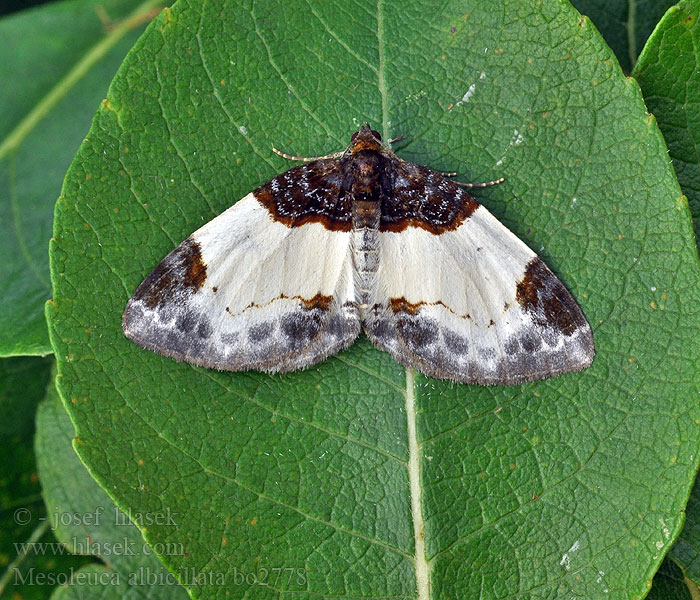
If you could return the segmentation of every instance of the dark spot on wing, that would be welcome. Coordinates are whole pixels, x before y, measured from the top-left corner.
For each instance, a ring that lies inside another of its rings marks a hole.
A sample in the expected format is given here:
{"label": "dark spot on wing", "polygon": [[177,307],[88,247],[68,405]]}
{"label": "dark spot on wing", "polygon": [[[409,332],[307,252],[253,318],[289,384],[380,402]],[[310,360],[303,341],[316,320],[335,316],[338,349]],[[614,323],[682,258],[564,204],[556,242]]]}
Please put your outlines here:
{"label": "dark spot on wing", "polygon": [[481,347],[477,349],[477,353],[480,358],[485,361],[489,361],[495,359],[497,355],[496,350],[492,347]]}
{"label": "dark spot on wing", "polygon": [[469,350],[469,342],[467,338],[459,335],[449,329],[443,328],[443,336],[446,348],[450,352],[457,355],[466,355]]}
{"label": "dark spot on wing", "polygon": [[189,259],[187,263],[187,268],[183,282],[186,287],[196,290],[202,287],[207,277],[207,271],[206,266],[202,260],[199,244],[190,238],[189,244],[191,252]]}
{"label": "dark spot on wing", "polygon": [[251,327],[248,332],[248,338],[253,344],[258,344],[268,340],[272,333],[274,328],[274,324],[272,321],[268,321],[257,324]]}
{"label": "dark spot on wing", "polygon": [[195,315],[192,311],[186,310],[179,314],[176,320],[176,325],[179,330],[184,333],[189,333],[194,329],[197,324],[197,320]]}
{"label": "dark spot on wing", "polygon": [[296,312],[284,316],[281,320],[280,327],[290,349],[295,350],[303,348],[311,342],[311,340],[317,336],[321,327],[319,316],[313,313],[301,312]]}
{"label": "dark spot on wing", "polygon": [[[151,273],[136,291],[134,297],[138,299],[142,299],[149,308],[155,308],[158,304],[162,304],[166,299],[172,295],[173,282],[171,274],[161,267],[162,262]],[[148,281],[149,285],[145,285]]]}
{"label": "dark spot on wing", "polygon": [[436,323],[432,320],[416,318],[400,318],[398,321],[398,330],[405,341],[411,346],[418,348],[424,347],[432,344],[437,341],[438,335],[438,328]]}
{"label": "dark spot on wing", "polygon": [[331,315],[328,319],[326,326],[326,334],[331,337],[337,338],[341,338],[345,333],[347,329],[347,324],[345,318],[338,315]]}
{"label": "dark spot on wing", "polygon": [[421,302],[417,303],[411,303],[406,300],[404,296],[400,298],[390,298],[390,306],[394,313],[405,312],[413,315],[416,314],[424,303]]}
{"label": "dark spot on wing", "polygon": [[[396,333],[393,321],[383,317],[379,309],[384,308],[378,304],[372,307],[371,334],[378,338],[384,340],[392,340],[396,338]],[[363,327],[367,325],[367,323],[363,323]]]}
{"label": "dark spot on wing", "polygon": [[538,325],[552,327],[570,337],[578,328],[586,326],[587,322],[578,305],[563,285],[542,261],[538,257],[534,257],[528,265],[523,278],[517,285],[516,294],[516,299],[523,309],[530,314]]}
{"label": "dark spot on wing", "polygon": [[518,339],[514,334],[508,338],[503,346],[505,354],[509,356],[513,356],[517,355],[520,351],[520,345]]}
{"label": "dark spot on wing", "polygon": [[198,337],[202,339],[206,339],[210,338],[213,332],[211,325],[208,319],[202,315],[200,318],[200,322],[197,331]]}
{"label": "dark spot on wing", "polygon": [[319,291],[313,298],[309,299],[305,299],[299,296],[295,296],[295,298],[299,298],[302,303],[307,310],[320,309],[318,310],[327,311],[333,301],[333,297],[329,296],[323,295]]}
{"label": "dark spot on wing", "polygon": [[541,347],[542,343],[542,339],[535,333],[531,331],[525,330],[521,337],[520,342],[524,350],[528,353],[532,353],[536,351]]}
{"label": "dark spot on wing", "polygon": [[202,258],[199,244],[190,236],[158,264],[135,291],[133,299],[142,300],[148,308],[162,307],[175,297],[179,297],[189,293],[196,293],[203,285],[207,277],[207,269]]}
{"label": "dark spot on wing", "polygon": [[221,334],[220,338],[223,343],[228,346],[234,346],[239,343],[240,337],[240,332],[233,332],[231,333],[225,333]]}

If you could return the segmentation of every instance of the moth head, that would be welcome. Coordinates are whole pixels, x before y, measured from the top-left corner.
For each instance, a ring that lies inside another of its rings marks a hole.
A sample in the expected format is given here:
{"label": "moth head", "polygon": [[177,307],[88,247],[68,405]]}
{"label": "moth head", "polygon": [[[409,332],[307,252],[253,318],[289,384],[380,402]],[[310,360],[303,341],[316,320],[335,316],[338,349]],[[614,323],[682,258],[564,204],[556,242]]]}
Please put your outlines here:
{"label": "moth head", "polygon": [[376,140],[381,142],[382,138],[380,134],[376,130],[372,130],[368,122],[364,122],[361,127],[360,130],[354,133],[351,138],[351,143],[355,142],[355,141],[361,134],[368,137],[371,136],[377,139]]}
{"label": "moth head", "polygon": [[369,123],[364,122],[360,129],[351,136],[350,150],[353,153],[363,150],[374,150],[378,151],[383,147],[381,135],[376,130],[372,130]]}

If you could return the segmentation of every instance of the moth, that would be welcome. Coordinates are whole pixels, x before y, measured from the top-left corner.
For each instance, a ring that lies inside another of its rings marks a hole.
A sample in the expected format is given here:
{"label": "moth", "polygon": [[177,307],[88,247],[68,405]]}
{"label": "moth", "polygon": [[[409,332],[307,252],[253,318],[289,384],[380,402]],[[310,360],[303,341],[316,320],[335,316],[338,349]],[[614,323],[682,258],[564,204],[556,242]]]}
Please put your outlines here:
{"label": "moth", "polygon": [[220,370],[283,372],[309,367],[351,345],[362,330],[376,347],[389,353],[401,364],[437,378],[476,384],[514,384],[581,370],[591,364],[595,352],[591,330],[583,312],[562,283],[530,249],[448,176],[398,158],[366,122],[352,137],[347,150],[291,168],[254,190],[195,232],[165,257],[136,289],[123,314],[123,333],[139,346],[182,361]]}

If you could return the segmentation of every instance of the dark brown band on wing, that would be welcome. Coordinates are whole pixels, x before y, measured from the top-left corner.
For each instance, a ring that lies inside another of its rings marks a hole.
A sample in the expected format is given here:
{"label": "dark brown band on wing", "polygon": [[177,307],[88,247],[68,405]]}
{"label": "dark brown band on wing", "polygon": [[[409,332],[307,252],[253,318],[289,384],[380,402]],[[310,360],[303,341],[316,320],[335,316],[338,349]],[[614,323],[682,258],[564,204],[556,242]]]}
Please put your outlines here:
{"label": "dark brown band on wing", "polygon": [[534,319],[539,325],[553,327],[562,332],[567,336],[571,336],[578,328],[586,326],[587,322],[579,306],[561,282],[550,270],[539,257],[534,257],[528,264],[523,279],[517,284],[516,293],[516,299],[525,311],[531,314]]}
{"label": "dark brown band on wing", "polygon": [[201,257],[200,245],[193,238],[189,237],[160,262],[135,291],[133,299],[143,301],[149,309],[155,308],[186,292],[195,293],[202,287],[207,277],[207,268]]}
{"label": "dark brown band on wing", "polygon": [[394,159],[386,164],[387,178],[382,199],[380,231],[398,233],[409,227],[421,228],[435,235],[455,230],[480,206],[471,196],[460,187],[440,174],[419,165]]}
{"label": "dark brown band on wing", "polygon": [[352,229],[353,205],[359,202],[379,202],[381,216],[379,231],[399,233],[409,227],[422,228],[435,235],[457,229],[480,206],[467,192],[444,176],[425,167],[401,160],[381,148],[380,144],[368,133],[355,140],[350,154],[339,159],[323,159],[293,168],[273,178],[253,192],[257,200],[268,209],[273,219],[289,227],[298,227],[308,223],[321,223],[327,230],[348,232]]}
{"label": "dark brown band on wing", "polygon": [[274,220],[290,227],[298,227],[308,223],[320,223],[327,229],[333,231],[350,231],[352,226],[352,196],[347,193],[348,185],[343,175],[342,161],[328,159],[313,162],[293,168],[275,177],[255,190],[253,194],[260,203],[267,208]]}
{"label": "dark brown band on wing", "polygon": [[[415,303],[408,302],[404,296],[399,298],[390,298],[389,305],[394,314],[401,313],[406,313],[412,315],[416,315],[423,306],[440,306],[451,313],[463,319],[473,320],[469,313],[462,315],[457,313],[443,302],[439,300],[432,302],[419,301]],[[381,309],[381,305],[375,305],[375,307]],[[491,326],[491,322],[487,327]]]}
{"label": "dark brown band on wing", "polygon": [[316,309],[324,311],[328,310],[330,305],[333,301],[333,297],[329,296],[323,295],[319,291],[313,298],[309,299],[305,299],[299,296],[295,296],[295,298],[299,298],[302,303],[307,310],[311,310]]}
{"label": "dark brown band on wing", "polygon": [[263,304],[257,304],[253,301],[239,313],[233,314],[228,306],[224,309],[232,316],[240,314],[252,308],[262,308],[269,305],[278,300],[282,300],[287,299],[300,301],[304,310],[313,311],[311,310],[328,311],[334,300],[332,296],[323,295],[319,292],[313,297],[308,299],[298,295],[290,296],[282,294],[267,301]]}
{"label": "dark brown band on wing", "polygon": [[415,314],[419,311],[420,307],[424,305],[424,302],[412,303],[408,302],[404,296],[400,298],[391,298],[389,303],[390,303],[391,308],[394,313],[404,312],[411,314]]}

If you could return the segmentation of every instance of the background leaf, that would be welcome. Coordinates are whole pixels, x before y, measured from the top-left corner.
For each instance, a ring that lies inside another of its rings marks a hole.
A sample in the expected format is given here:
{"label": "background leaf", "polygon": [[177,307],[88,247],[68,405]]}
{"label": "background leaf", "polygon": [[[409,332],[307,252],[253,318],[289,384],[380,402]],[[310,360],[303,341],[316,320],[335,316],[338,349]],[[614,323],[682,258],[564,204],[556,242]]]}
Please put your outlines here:
{"label": "background leaf", "polygon": [[[571,8],[556,2],[491,5],[396,3],[360,4],[361,17],[337,3],[288,2],[283,6],[180,2],[160,15],[128,56],[71,167],[57,209],[51,253],[55,300],[47,309],[61,376],[60,389],[77,429],[76,450],[120,506],[153,512],[168,508],[179,516],[178,528],[153,527],[144,532],[147,541],[184,543],[188,556],[162,556],[172,570],[191,568],[208,582],[190,589],[195,597],[278,597],[282,590],[298,590],[298,597],[408,597],[430,597],[639,598],[644,592],[681,524],[681,513],[697,466],[698,262],[688,216],[659,131],[646,112],[636,83],[625,78],[597,32]],[[516,387],[481,388],[435,381],[407,372],[364,340],[312,370],[281,376],[221,373],[179,364],[139,349],[122,337],[120,319],[127,298],[155,264],[190,232],[289,164],[271,153],[271,145],[310,156],[338,150],[365,118],[386,137],[405,134],[399,155],[439,170],[459,170],[462,181],[506,177],[506,184],[479,194],[482,201],[562,275],[594,327],[597,353],[593,367],[582,373]]]}
{"label": "background leaf", "polygon": [[700,4],[696,0],[680,3],[669,10],[646,45],[633,74],[640,84],[648,109],[654,114],[665,137],[681,187],[688,199],[695,224],[696,238],[700,220],[700,154],[697,147],[697,141],[700,137],[700,66],[698,68],[700,36],[698,21],[700,17]]}
{"label": "background leaf", "polygon": [[623,70],[627,73],[631,71],[647,39],[667,9],[673,5],[673,0],[573,0],[572,4],[584,15],[588,16],[603,36],[614,52]]}
{"label": "background leaf", "polygon": [[52,227],[54,202],[60,190],[60,182],[79,144],[89,127],[91,115],[104,97],[108,84],[129,47],[133,44],[156,2],[147,2],[134,12],[131,19],[115,27],[114,22],[125,17],[141,3],[134,0],[107,0],[98,4],[89,0],[78,0],[57,3],[1,19],[0,25],[3,53],[0,62],[0,114],[4,115],[0,121],[0,236],[3,240],[0,264],[0,285],[4,291],[0,322],[0,356],[20,354],[45,354],[51,351],[42,307],[51,294],[47,250]]}
{"label": "background leaf", "polygon": [[71,569],[78,568],[86,562],[85,558],[52,553],[43,554],[23,545],[32,542],[38,547],[56,541],[49,527],[39,484],[32,447],[35,410],[46,389],[53,360],[27,357],[0,360],[0,447],[4,449],[0,456],[0,598],[17,599],[45,599],[53,584],[36,585],[40,581],[70,576]]}
{"label": "background leaf", "polygon": [[662,564],[658,572],[655,574],[651,590],[646,600],[696,600],[700,594],[700,590],[697,589],[692,582],[685,579],[680,568],[671,561],[667,559]]}
{"label": "background leaf", "polygon": [[[73,553],[97,555],[105,565],[89,565],[73,575],[73,585],[63,586],[54,594],[54,598],[99,598],[108,599],[151,598],[184,599],[188,597],[184,589],[178,585],[153,554],[153,550],[145,544],[139,531],[117,507],[91,477],[76,455],[71,444],[74,431],[69,418],[62,406],[53,385],[37,414],[36,455],[46,504],[50,509],[51,524],[57,538]],[[180,550],[174,545],[163,551],[172,553]]]}
{"label": "background leaf", "polygon": [[671,550],[670,555],[683,569],[687,577],[696,582],[700,582],[700,484],[697,480],[690,495],[689,501],[686,507],[686,520],[682,531]]}

